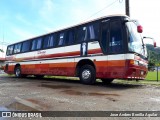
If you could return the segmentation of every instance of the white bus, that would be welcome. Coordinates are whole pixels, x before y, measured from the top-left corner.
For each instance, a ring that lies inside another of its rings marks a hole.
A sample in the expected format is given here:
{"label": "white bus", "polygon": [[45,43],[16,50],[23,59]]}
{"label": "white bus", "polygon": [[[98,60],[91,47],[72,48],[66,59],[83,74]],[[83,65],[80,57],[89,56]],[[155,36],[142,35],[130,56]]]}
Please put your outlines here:
{"label": "white bus", "polygon": [[16,77],[25,77],[28,75],[33,75],[37,77],[42,77],[46,75],[57,76],[77,76],[83,84],[94,84],[97,78],[101,79],[104,83],[109,83],[113,81],[113,79],[144,79],[147,73],[147,67],[148,63],[147,58],[147,52],[140,33],[142,32],[142,27],[138,25],[136,21],[132,20],[127,16],[123,15],[117,15],[113,16],[108,16],[104,17],[77,25],[67,28],[56,31],[30,39],[12,44],[7,47],[6,58],[5,72],[9,74],[15,74]]}

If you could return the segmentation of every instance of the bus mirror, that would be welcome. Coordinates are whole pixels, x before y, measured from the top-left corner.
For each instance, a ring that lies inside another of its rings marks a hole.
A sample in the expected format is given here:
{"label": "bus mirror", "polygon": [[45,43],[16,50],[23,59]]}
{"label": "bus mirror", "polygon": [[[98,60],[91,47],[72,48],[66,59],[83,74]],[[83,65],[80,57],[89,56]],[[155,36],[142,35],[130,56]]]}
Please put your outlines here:
{"label": "bus mirror", "polygon": [[151,39],[153,42],[153,46],[156,47],[157,47],[156,42],[154,39],[155,38],[149,37],[143,37],[143,39],[147,38],[145,39]]}
{"label": "bus mirror", "polygon": [[143,31],[143,27],[140,25],[137,26],[137,31],[138,33],[142,33]]}

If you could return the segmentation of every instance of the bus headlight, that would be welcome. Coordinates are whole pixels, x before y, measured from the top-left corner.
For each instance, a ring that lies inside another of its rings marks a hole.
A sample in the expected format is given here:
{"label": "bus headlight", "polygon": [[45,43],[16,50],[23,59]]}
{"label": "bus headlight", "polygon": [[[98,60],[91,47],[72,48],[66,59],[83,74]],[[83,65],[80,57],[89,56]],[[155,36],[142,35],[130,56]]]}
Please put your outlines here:
{"label": "bus headlight", "polygon": [[130,64],[135,65],[139,65],[139,61],[133,60],[132,61],[131,59]]}

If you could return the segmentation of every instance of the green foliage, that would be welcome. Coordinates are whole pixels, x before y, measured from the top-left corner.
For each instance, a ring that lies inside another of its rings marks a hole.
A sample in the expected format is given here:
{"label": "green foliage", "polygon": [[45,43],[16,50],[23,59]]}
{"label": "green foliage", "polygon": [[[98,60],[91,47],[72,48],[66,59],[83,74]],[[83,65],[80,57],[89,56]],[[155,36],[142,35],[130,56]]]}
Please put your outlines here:
{"label": "green foliage", "polygon": [[155,49],[153,45],[148,44],[146,45],[148,54],[149,66],[160,66],[160,48],[158,47],[156,48]]}
{"label": "green foliage", "polygon": [[[148,72],[148,73],[146,77],[146,80],[151,80],[156,81],[157,79],[157,71],[152,71]],[[158,79],[160,82],[160,72],[158,72]]]}
{"label": "green foliage", "polygon": [[1,48],[0,51],[1,52],[3,53],[4,52]]}

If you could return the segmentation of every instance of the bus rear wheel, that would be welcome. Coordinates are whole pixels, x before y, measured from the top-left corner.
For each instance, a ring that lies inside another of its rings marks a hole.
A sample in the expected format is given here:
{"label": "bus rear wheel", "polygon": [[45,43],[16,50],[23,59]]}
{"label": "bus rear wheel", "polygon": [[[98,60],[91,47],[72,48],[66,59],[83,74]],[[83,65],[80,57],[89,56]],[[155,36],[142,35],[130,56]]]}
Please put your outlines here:
{"label": "bus rear wheel", "polygon": [[86,84],[90,85],[88,84],[94,84],[96,80],[96,72],[93,66],[89,65],[85,65],[81,67],[80,72],[80,79],[81,83]]}
{"label": "bus rear wheel", "polygon": [[14,73],[15,71],[15,76],[18,78],[23,78],[28,76],[24,74],[21,74],[21,67],[19,65],[17,68],[16,66]]}
{"label": "bus rear wheel", "polygon": [[15,70],[15,76],[18,78],[22,77],[21,70],[20,66],[18,67],[16,67]]}
{"label": "bus rear wheel", "polygon": [[104,84],[111,84],[111,82],[115,79],[101,79]]}

